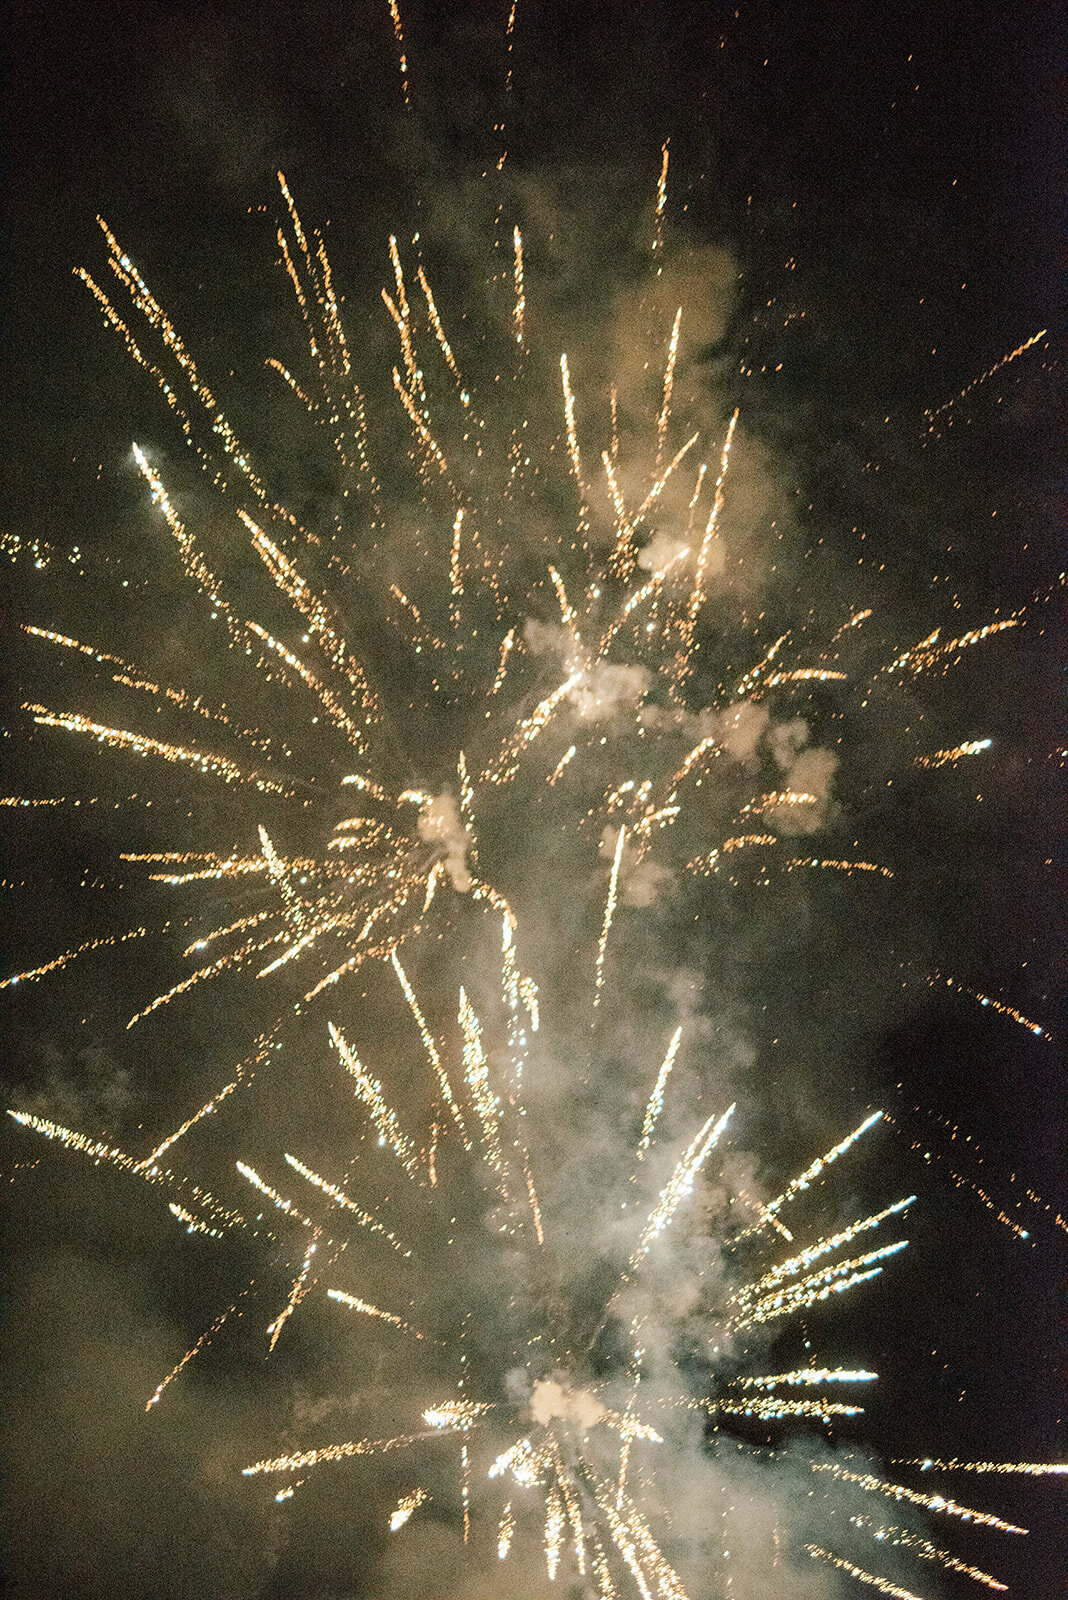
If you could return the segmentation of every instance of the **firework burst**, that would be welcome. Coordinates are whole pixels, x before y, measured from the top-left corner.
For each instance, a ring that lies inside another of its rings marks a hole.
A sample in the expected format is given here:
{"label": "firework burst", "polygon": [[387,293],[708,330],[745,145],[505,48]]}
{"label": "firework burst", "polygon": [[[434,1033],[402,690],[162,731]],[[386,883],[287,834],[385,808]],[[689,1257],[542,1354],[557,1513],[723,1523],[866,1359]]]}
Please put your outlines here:
{"label": "firework burst", "polygon": [[[130,850],[122,858],[171,891],[203,895],[204,910],[77,944],[5,980],[34,982],[103,946],[179,933],[190,969],[135,1010],[129,1029],[193,991],[241,977],[281,998],[228,1079],[139,1156],[30,1112],[12,1112],[19,1124],[167,1192],[172,1215],[192,1232],[261,1239],[287,1283],[261,1332],[272,1352],[297,1313],[314,1305],[353,1338],[407,1351],[378,1434],[301,1446],[245,1465],[247,1477],[287,1480],[274,1497],[284,1504],[323,1467],[389,1456],[412,1463],[387,1525],[397,1535],[429,1505],[454,1518],[477,1558],[540,1546],[548,1579],[567,1577],[601,1600],[627,1593],[686,1600],[685,1543],[656,1487],[658,1456],[712,1458],[749,1425],[840,1438],[874,1372],[813,1363],[764,1373],[765,1329],[865,1289],[909,1240],[887,1235],[917,1202],[907,1194],[844,1223],[814,1217],[808,1192],[883,1119],[875,1110],[771,1199],[730,1188],[729,1212],[710,1245],[701,1207],[733,1135],[734,1104],[706,1104],[674,1145],[664,1115],[688,1041],[680,1024],[644,1074],[630,1170],[604,1174],[603,1196],[620,1215],[585,1247],[545,1152],[552,1052],[541,1046],[543,997],[525,965],[532,882],[544,887],[546,852],[560,857],[552,907],[572,921],[583,980],[562,1004],[577,1077],[590,1079],[626,973],[616,956],[619,920],[702,881],[766,886],[802,869],[890,881],[890,863],[798,847],[834,824],[839,737],[821,746],[812,728],[951,668],[965,652],[1027,624],[1028,606],[954,635],[889,646],[876,663],[861,645],[868,609],[766,641],[716,676],[702,665],[736,459],[746,451],[746,416],[726,405],[710,429],[680,426],[673,411],[687,330],[680,306],[656,332],[659,372],[641,430],[621,446],[619,392],[585,394],[566,351],[537,355],[537,303],[518,223],[512,229],[500,370],[473,362],[432,284],[419,242],[390,237],[384,305],[396,338],[391,410],[372,428],[376,379],[359,377],[323,238],[305,228],[283,175],[277,245],[307,339],[305,371],[267,363],[330,456],[338,494],[324,526],[283,502],[133,260],[103,220],[106,273],[78,274],[131,359],[156,385],[213,497],[210,515],[169,487],[169,465],[137,443],[132,457],[225,669],[214,701],[94,640],[27,623],[32,640],[94,669],[101,697],[129,707],[121,719],[34,698],[22,708],[33,723],[240,797],[210,846]],[[236,1160],[228,1199],[178,1168],[195,1129],[269,1070],[279,1075],[301,1029],[318,1029],[338,1087],[351,1091],[329,1171],[305,1149]],[[795,1551],[907,1600],[913,1592],[851,1560],[872,1539],[999,1589],[1002,1582],[913,1532],[857,1513],[847,1553],[808,1538]],[[1011,1521],[814,1456],[810,1466],[853,1490],[1018,1535]],[[364,983],[386,985],[412,1046],[379,1052],[359,1013]],[[675,1325],[663,1302],[679,1236],[710,1258]],[[909,766],[932,773],[986,759],[992,738],[910,750]],[[236,1314],[252,1322],[250,1283],[159,1382],[147,1410]],[[648,255],[663,262],[671,163],[663,143]],[[422,527],[392,533],[399,461],[417,486]],[[921,1459],[908,1469],[1043,1474],[1053,1465]],[[390,0],[405,102],[411,90],[401,12]],[[1046,1031],[1007,1002],[974,996],[1036,1034]],[[234,709],[239,680],[269,717]],[[9,806],[63,805],[69,798],[12,795]]]}

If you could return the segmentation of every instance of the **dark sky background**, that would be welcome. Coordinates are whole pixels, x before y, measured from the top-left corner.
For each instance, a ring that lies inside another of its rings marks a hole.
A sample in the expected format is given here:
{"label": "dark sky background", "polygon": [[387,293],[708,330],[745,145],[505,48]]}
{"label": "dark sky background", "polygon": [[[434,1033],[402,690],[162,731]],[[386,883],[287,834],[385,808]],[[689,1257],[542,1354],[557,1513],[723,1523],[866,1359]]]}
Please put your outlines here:
{"label": "dark sky background", "polygon": [[[1034,4],[519,3],[502,193],[528,239],[530,318],[541,301],[549,363],[567,346],[582,386],[644,286],[632,263],[650,216],[663,139],[671,137],[667,256],[704,342],[687,350],[684,388],[716,428],[738,404],[747,441],[728,530],[748,564],[710,616],[709,658],[743,668],[788,625],[825,639],[857,603],[874,607],[868,668],[941,625],[947,637],[1028,602],[1056,579],[1054,358],[1047,343],[962,398],[933,433],[925,417],[1039,329],[1057,325],[1059,148],[1054,135],[1055,8]],[[684,1012],[716,1065],[695,1050],[679,1094],[744,1101],[740,1145],[768,1191],[881,1104],[898,1122],[842,1181],[842,1216],[916,1190],[907,1257],[817,1328],[840,1358],[884,1374],[856,1445],[872,1458],[1064,1459],[1057,1294],[1065,1240],[1025,1190],[1063,1207],[1063,1087],[1055,1046],[923,978],[938,969],[1058,1030],[1054,855],[1057,629],[1041,605],[1028,621],[847,725],[830,839],[894,866],[893,885],[789,878],[770,891],[687,890],[698,923],[669,903],[620,924],[616,976],[637,975],[577,1088],[559,1074],[573,1019],[560,1022],[538,1101],[547,1153],[576,1125],[614,1149],[616,1109],[644,1098],[659,1042]],[[157,394],[102,328],[73,268],[103,272],[97,212],[115,229],[287,498],[312,526],[330,510],[334,485],[262,370],[265,356],[299,362],[299,331],[274,259],[275,171],[283,167],[307,223],[323,224],[354,347],[371,369],[396,359],[378,290],[391,278],[385,240],[423,230],[442,309],[485,316],[495,191],[482,179],[502,101],[504,3],[403,4],[413,106],[403,109],[387,4],[22,4],[7,9],[4,117],[7,296],[2,516],[11,617],[94,640],[222,699],[220,652],[204,649],[129,451],[134,437],[155,451],[200,517],[213,517]],[[160,1199],[13,1126],[2,1134],[8,1308],[4,1350],[8,1593],[22,1600],[540,1596],[535,1565],[483,1576],[465,1570],[446,1508],[385,1548],[382,1525],[402,1478],[330,1466],[282,1513],[241,1465],[307,1439],[357,1436],[359,1403],[394,1371],[373,1340],[313,1311],[264,1365],[262,1332],[286,1280],[255,1245],[222,1247],[179,1233]],[[114,808],[5,813],[5,971],[21,970],[101,933],[195,914],[122,865],[118,852],[254,833],[254,822],[197,785],[32,727],[25,699],[135,715],[25,636],[7,636],[3,794],[157,797]],[[192,998],[137,1034],[125,1018],[182,974],[181,942],[145,939],[3,996],[6,1100],[140,1152],[224,1080],[268,1012],[250,985]],[[944,1492],[1033,1528],[1027,1540],[942,1528],[931,1534],[1034,1600],[1059,1594],[1059,1490],[1048,1481],[954,1475]],[[280,1147],[302,1119],[318,1126],[307,1147],[338,1165],[320,1031],[294,1040],[291,1098],[260,1096],[203,1141],[200,1172]],[[858,1589],[827,1573],[765,1578],[755,1557],[726,1588],[696,1542],[695,1596],[843,1595]],[[550,995],[596,936],[601,879],[590,921],[532,916],[532,968]],[[190,1341],[255,1276],[259,1287],[238,1331],[204,1354],[148,1418],[142,1404]],[[917,776],[910,755],[990,735],[995,749],[970,767]],[[509,845],[507,814],[486,847],[528,897],[542,881]],[[949,1170],[961,1173],[1032,1230],[1020,1244]],[[924,1563],[909,1572],[926,1597],[979,1591]],[[785,1464],[780,1486],[787,1525],[811,1482]],[[404,758],[414,777],[436,733],[412,726]],[[404,520],[381,560],[404,567]],[[387,1057],[402,1047],[369,999]]]}

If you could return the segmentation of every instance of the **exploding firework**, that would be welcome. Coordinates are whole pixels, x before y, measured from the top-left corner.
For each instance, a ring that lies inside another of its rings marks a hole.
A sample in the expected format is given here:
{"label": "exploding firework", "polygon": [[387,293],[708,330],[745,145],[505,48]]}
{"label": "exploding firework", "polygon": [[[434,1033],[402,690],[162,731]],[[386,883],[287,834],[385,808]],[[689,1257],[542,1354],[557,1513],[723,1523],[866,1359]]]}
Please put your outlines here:
{"label": "exploding firework", "polygon": [[[870,610],[776,635],[741,662],[706,669],[715,581],[726,568],[732,472],[746,449],[746,416],[733,405],[696,430],[675,418],[683,307],[650,333],[660,358],[653,393],[586,394],[565,351],[537,354],[537,307],[518,224],[512,230],[499,370],[462,346],[419,244],[390,237],[384,305],[396,336],[392,410],[372,426],[377,380],[358,371],[323,238],[306,228],[283,176],[277,245],[308,341],[304,371],[269,362],[302,419],[331,454],[337,497],[324,525],[277,493],[142,273],[104,221],[107,274],[79,273],[108,326],[159,390],[214,498],[210,514],[170,486],[170,464],[136,443],[134,463],[199,605],[218,693],[167,680],[104,641],[27,623],[33,641],[95,670],[100,701],[128,708],[114,717],[51,697],[24,704],[32,722],[227,793],[200,813],[219,825],[214,841],[125,851],[123,860],[169,890],[203,896],[164,925],[127,928],[74,945],[5,980],[26,984],[119,942],[179,938],[192,968],[136,1008],[129,1029],[195,991],[241,982],[273,1005],[226,1080],[137,1156],[32,1112],[12,1112],[18,1123],[166,1192],[173,1217],[193,1233],[260,1240],[287,1283],[261,1330],[272,1352],[303,1308],[334,1318],[339,1340],[378,1340],[395,1381],[373,1434],[300,1446],[244,1465],[286,1504],[326,1469],[406,1462],[387,1528],[397,1534],[428,1505],[455,1519],[474,1560],[540,1546],[548,1579],[566,1576],[600,1600],[627,1592],[684,1600],[686,1542],[657,1483],[659,1452],[675,1464],[744,1449],[745,1426],[816,1429],[837,1440],[874,1372],[820,1363],[761,1371],[775,1328],[876,1280],[908,1240],[885,1235],[917,1202],[908,1194],[846,1222],[814,1216],[812,1190],[882,1119],[873,1111],[772,1198],[748,1195],[719,1167],[737,1109],[702,1097],[692,1125],[667,1112],[687,1040],[678,1026],[647,1065],[628,1169],[584,1173],[578,1191],[603,1194],[597,1240],[584,1252],[561,1174],[590,1164],[555,1131],[543,1010],[596,1094],[611,1022],[628,982],[622,927],[664,897],[779,883],[803,869],[883,884],[894,866],[841,850],[832,787],[842,739],[817,732],[954,665],[964,652],[1027,625],[1033,606],[872,656],[863,643]],[[305,1150],[239,1151],[226,1199],[192,1176],[201,1126],[288,1064],[312,1037],[351,1100]],[[873,1539],[998,1588],[1001,1582],[921,1537],[857,1513],[845,1554],[831,1525],[781,1559],[810,1557],[906,1600],[913,1592],[851,1560]],[[814,1458],[811,1467],[863,1493],[1019,1535],[1018,1525],[943,1497]],[[527,926],[560,916],[583,973],[562,995],[527,972]],[[254,1322],[252,1284],[221,1311],[146,1400],[148,1410],[237,1314]],[[926,773],[984,760],[990,737],[933,750],[918,735],[907,762]],[[662,262],[671,171],[663,144],[648,256]],[[394,529],[400,463],[417,487],[421,528]],[[922,1460],[910,1469],[1033,1473],[1044,1465]],[[369,994],[399,1040],[382,1049],[360,1007]],[[11,796],[10,806],[101,804],[101,796]],[[405,101],[410,87],[401,12],[390,0]],[[1036,1034],[1046,1030],[1007,1002],[974,996]],[[718,1177],[728,1195],[710,1240],[708,1194]]]}

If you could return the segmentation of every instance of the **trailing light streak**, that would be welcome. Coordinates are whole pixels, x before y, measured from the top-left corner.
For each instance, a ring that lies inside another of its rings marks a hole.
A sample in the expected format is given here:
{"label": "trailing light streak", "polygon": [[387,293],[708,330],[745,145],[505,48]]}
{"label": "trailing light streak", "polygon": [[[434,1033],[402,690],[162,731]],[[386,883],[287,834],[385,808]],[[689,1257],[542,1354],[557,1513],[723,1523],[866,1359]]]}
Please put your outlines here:
{"label": "trailing light streak", "polygon": [[417,1339],[424,1340],[426,1335],[406,1322],[397,1315],[383,1310],[359,1298],[339,1289],[329,1289],[327,1293],[329,1298],[344,1304],[358,1313],[386,1322]]}
{"label": "trailing light streak", "polygon": [[430,1498],[427,1490],[421,1487],[417,1488],[400,1499],[390,1517],[389,1524],[389,1532],[396,1532],[407,1523],[414,1511]]}
{"label": "trailing light streak", "polygon": [[717,1121],[714,1116],[709,1118],[693,1140],[662,1191],[657,1204],[650,1216],[630,1264],[633,1269],[649,1249],[654,1241],[669,1225],[679,1205],[691,1192],[696,1178],[708,1155],[723,1133],[736,1107],[733,1103]]}
{"label": "trailing light streak", "polygon": [[905,1589],[880,1576],[871,1574],[847,1560],[813,1544],[807,1544],[803,1547],[814,1557],[822,1560],[875,1588],[880,1592],[900,1600],[923,1600],[913,1592]]}
{"label": "trailing light streak", "polygon": [[954,1458],[947,1460],[921,1458],[917,1459],[893,1459],[892,1464],[918,1467],[922,1470],[951,1471],[964,1471],[977,1473],[1018,1474],[1033,1476],[1054,1475],[1068,1475],[1068,1463],[1001,1462],[981,1461],[960,1461]]}
{"label": "trailing light streak", "polygon": [[809,1463],[813,1472],[830,1472],[841,1481],[854,1482],[867,1491],[881,1493],[899,1500],[904,1500],[927,1509],[1010,1533],[1025,1535],[1029,1530],[1004,1521],[994,1515],[966,1508],[940,1495],[924,1495],[905,1487],[880,1480],[869,1474],[853,1473],[832,1463]]}
{"label": "trailing light streak", "polygon": [[922,1558],[939,1562],[948,1569],[959,1572],[996,1591],[1007,1592],[1008,1586],[982,1570],[959,1559],[919,1536],[899,1527],[879,1523],[875,1520],[862,1515],[852,1515],[849,1520],[854,1526],[871,1532],[873,1539],[912,1550]]}
{"label": "trailing light streak", "polygon": [[950,749],[937,751],[929,755],[915,756],[913,764],[930,770],[934,770],[956,762],[966,757],[980,753],[990,748],[993,741],[989,738],[979,740],[969,741]]}
{"label": "trailing light streak", "polygon": [[1025,1016],[1015,1008],[1008,1004],[964,985],[952,978],[936,972],[929,981],[933,984],[937,982],[944,982],[946,986],[977,1001],[981,1006],[990,1008],[1010,1018],[1033,1034],[1041,1037],[1048,1042],[1052,1042],[1052,1035],[1040,1024]]}
{"label": "trailing light streak", "polygon": [[593,1003],[595,1007],[599,1006],[604,978],[604,963],[608,937],[615,909],[619,870],[626,837],[626,829],[622,825],[619,830],[611,871],[603,923],[598,945],[595,972],[595,991]]}
{"label": "trailing light streak", "polygon": [[807,1188],[830,1165],[849,1150],[869,1129],[881,1120],[883,1113],[876,1110],[858,1128],[823,1156],[818,1158],[804,1172],[794,1179],[783,1193],[762,1207],[758,1221],[745,1231],[742,1238],[756,1231],[774,1216],[781,1207]]}
{"label": "trailing light streak", "polygon": [[663,1105],[665,1086],[673,1065],[682,1034],[682,1025],[680,1024],[671,1039],[646,1109],[637,1155],[639,1160],[643,1159],[651,1141],[654,1129]]}

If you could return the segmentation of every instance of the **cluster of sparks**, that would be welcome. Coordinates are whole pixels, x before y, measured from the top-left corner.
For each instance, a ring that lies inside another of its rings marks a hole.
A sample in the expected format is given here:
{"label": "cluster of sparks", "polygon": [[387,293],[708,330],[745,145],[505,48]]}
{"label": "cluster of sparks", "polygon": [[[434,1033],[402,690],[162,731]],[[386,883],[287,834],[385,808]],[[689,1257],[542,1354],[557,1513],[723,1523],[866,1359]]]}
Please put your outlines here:
{"label": "cluster of sparks", "polygon": [[[524,606],[509,599],[508,548],[493,547],[488,506],[530,493],[529,460],[513,437],[503,478],[477,491],[473,462],[483,454],[475,388],[464,376],[420,259],[412,273],[391,239],[392,288],[382,293],[401,347],[392,376],[429,512],[444,528],[438,580],[426,602],[392,585],[408,646],[433,669],[432,695],[468,693],[476,706],[465,748],[453,753],[447,780],[416,788],[393,755],[385,694],[344,630],[340,607],[304,573],[318,539],[273,497],[171,321],[104,222],[109,269],[133,308],[124,312],[88,272],[79,274],[131,357],[154,380],[268,587],[262,617],[244,616],[140,446],[133,454],[186,573],[234,651],[268,684],[313,708],[306,719],[336,743],[326,764],[305,772],[285,731],[263,735],[183,686],[166,684],[111,651],[35,624],[27,635],[103,670],[110,683],[232,740],[232,755],[28,701],[34,722],[264,798],[286,822],[245,848],[128,853],[165,885],[251,890],[260,897],[222,925],[202,929],[186,954],[211,949],[211,959],[138,1011],[129,1025],[225,971],[306,973],[286,1014],[302,1015],[370,961],[391,970],[420,1036],[432,1127],[414,1131],[345,1028],[330,1020],[329,1042],[381,1157],[429,1201],[447,1206],[445,1169],[474,1171],[503,1233],[551,1271],[552,1222],[543,1217],[524,1121],[523,1082],[539,1021],[537,988],[519,966],[517,915],[481,863],[478,822],[520,777],[564,795],[572,782],[611,859],[590,979],[595,1010],[612,982],[612,927],[625,888],[663,835],[682,834],[709,763],[728,759],[727,739],[708,729],[768,697],[835,691],[851,677],[838,651],[790,661],[786,634],[697,718],[686,705],[739,416],[732,414],[716,452],[694,434],[676,445],[671,412],[683,311],[671,323],[646,483],[626,502],[614,403],[611,445],[598,452],[587,441],[566,353],[559,358],[563,435],[574,516],[538,591],[552,599],[563,667],[548,688],[524,636]],[[630,1455],[663,1445],[656,1416],[639,1414],[641,1348],[634,1354],[632,1403],[614,1411],[556,1311],[534,1339],[523,1307],[507,1360],[526,1371],[526,1396],[476,1395],[467,1375],[400,1434],[319,1445],[249,1464],[246,1475],[301,1474],[323,1464],[408,1450],[444,1439],[456,1445],[465,1539],[475,1539],[471,1485],[495,1483],[508,1497],[493,1519],[496,1554],[508,1558],[518,1526],[538,1526],[550,1580],[568,1559],[603,1600],[619,1595],[623,1572],[645,1600],[685,1600],[686,1591],[629,1485]],[[272,1350],[299,1305],[318,1292],[382,1334],[449,1351],[455,1334],[419,1302],[421,1239],[405,1240],[400,1222],[287,1151],[283,1160],[314,1198],[308,1210],[243,1160],[235,1170],[270,1208],[271,1228],[166,1167],[162,1156],[275,1054],[283,1019],[261,1036],[234,1078],[142,1159],[27,1112],[11,1113],[22,1126],[174,1194],[170,1210],[185,1227],[217,1237],[236,1228],[277,1245],[296,1229],[292,1288],[266,1329]],[[784,1239],[791,1252],[752,1271],[710,1315],[740,1348],[747,1331],[800,1313],[877,1277],[907,1239],[851,1253],[852,1243],[915,1204],[913,1194],[801,1245],[783,1218],[881,1118],[877,1111],[768,1201],[733,1241]],[[379,528],[384,496],[322,238],[307,235],[283,178],[287,221],[277,238],[308,338],[316,399],[279,362],[272,365],[328,438],[349,496]],[[471,994],[460,987],[451,1044],[437,1035],[399,953],[432,925],[445,932],[458,895],[500,928],[500,1004],[506,1043],[491,1042]],[[875,1381],[866,1369],[811,1367],[736,1378],[698,1401],[714,1430],[719,1416],[837,1426],[863,1409],[813,1391]],[[604,1317],[662,1244],[730,1126],[734,1106],[708,1115],[650,1200]],[[740,798],[729,835],[687,863],[692,874],[706,877],[739,852],[780,847],[783,815],[820,812],[821,795],[784,786]],[[621,702],[632,727],[653,679],[654,662],[671,733],[664,770],[651,777],[602,767],[626,746],[611,735]],[[338,1281],[352,1227],[395,1256],[399,1308],[383,1308]],[[1025,621],[1019,612],[942,643],[936,631],[880,669],[897,680],[949,668],[964,649]],[[930,1512],[1022,1534],[995,1516],[832,1464],[812,1468]],[[662,1113],[684,1030],[673,1032],[647,1102],[635,1149],[635,1179],[654,1170]],[[656,518],[687,472],[685,545],[654,571],[638,560],[656,532]],[[999,1589],[1005,1586],[908,1531],[870,1523],[869,1532]],[[512,338],[522,364],[530,329],[521,232],[513,229]],[[247,1316],[251,1283],[184,1354],[148,1401],[148,1409],[232,1316]],[[38,979],[97,948],[147,936],[143,927],[89,941],[4,981]],[[780,865],[894,877],[890,866],[863,859],[786,855]],[[1059,1465],[926,1460],[906,1464],[925,1470],[1053,1474]],[[892,1596],[916,1597],[822,1546],[805,1546],[811,1555]],[[663,146],[651,251],[663,258],[669,146]],[[985,738],[913,759],[933,771],[990,748]],[[388,1524],[397,1533],[434,1493],[419,1484],[399,1498]],[[405,100],[410,92],[400,12],[389,0]],[[277,844],[295,818],[308,845],[298,856]],[[1043,1034],[1010,1006],[976,993],[978,1001]],[[7,796],[6,806],[44,806],[66,799]],[[437,379],[418,341],[427,332],[437,357]],[[435,408],[439,388],[454,412],[441,426]],[[283,603],[289,620],[267,626]],[[478,678],[480,648],[492,669]]]}

